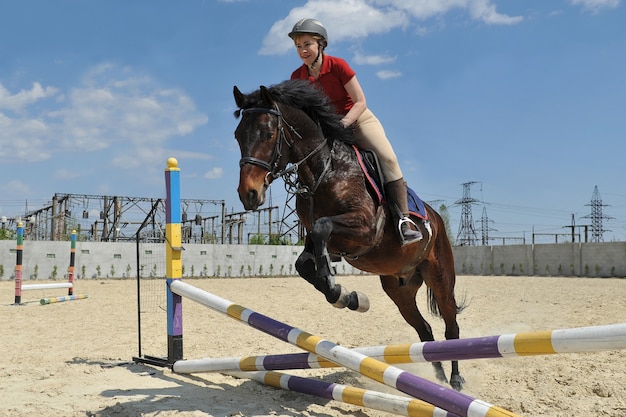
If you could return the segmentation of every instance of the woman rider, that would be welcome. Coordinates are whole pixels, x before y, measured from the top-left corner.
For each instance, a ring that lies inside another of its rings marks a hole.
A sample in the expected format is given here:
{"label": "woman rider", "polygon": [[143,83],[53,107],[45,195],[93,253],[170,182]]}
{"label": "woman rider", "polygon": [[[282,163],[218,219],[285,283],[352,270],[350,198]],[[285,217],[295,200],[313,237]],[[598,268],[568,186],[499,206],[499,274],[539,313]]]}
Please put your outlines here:
{"label": "woman rider", "polygon": [[357,144],[364,149],[370,149],[376,152],[382,166],[386,195],[393,218],[397,221],[400,238],[403,245],[413,243],[422,239],[422,235],[409,216],[406,185],[395,154],[381,123],[366,105],[366,99],[355,73],[345,60],[324,53],[328,38],[326,29],[318,20],[306,18],[297,22],[289,34],[304,65],[292,72],[291,79],[309,79],[323,89],[337,112],[343,115],[342,122],[345,128],[352,126]]}

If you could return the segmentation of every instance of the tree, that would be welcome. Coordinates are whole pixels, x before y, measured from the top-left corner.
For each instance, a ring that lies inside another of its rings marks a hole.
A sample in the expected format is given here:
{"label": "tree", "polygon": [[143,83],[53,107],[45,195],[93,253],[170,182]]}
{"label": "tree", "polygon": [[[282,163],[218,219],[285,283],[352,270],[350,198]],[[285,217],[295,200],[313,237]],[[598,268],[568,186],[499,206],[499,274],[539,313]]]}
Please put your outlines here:
{"label": "tree", "polygon": [[11,240],[15,239],[15,233],[13,230],[5,229],[7,228],[3,228],[1,229],[0,230],[0,240]]}
{"label": "tree", "polygon": [[455,240],[454,235],[451,230],[450,223],[450,216],[446,205],[445,204],[441,204],[439,208],[439,213],[442,218],[448,238],[452,246],[453,245],[455,244]]}

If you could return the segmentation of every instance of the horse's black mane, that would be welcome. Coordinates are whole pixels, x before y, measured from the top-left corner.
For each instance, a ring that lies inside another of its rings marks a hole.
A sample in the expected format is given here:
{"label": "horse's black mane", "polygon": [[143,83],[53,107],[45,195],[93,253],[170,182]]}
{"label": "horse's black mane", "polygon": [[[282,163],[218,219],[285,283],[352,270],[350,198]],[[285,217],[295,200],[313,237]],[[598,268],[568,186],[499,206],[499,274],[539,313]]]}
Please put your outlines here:
{"label": "horse's black mane", "polygon": [[[341,122],[342,115],[335,112],[332,105],[324,92],[309,81],[307,80],[287,80],[267,88],[275,101],[293,107],[300,109],[306,113],[309,117],[319,124],[326,138],[340,140],[346,142],[354,142],[354,138],[351,130],[344,128]],[[245,103],[242,109],[267,105],[261,98],[260,89],[245,96]]]}

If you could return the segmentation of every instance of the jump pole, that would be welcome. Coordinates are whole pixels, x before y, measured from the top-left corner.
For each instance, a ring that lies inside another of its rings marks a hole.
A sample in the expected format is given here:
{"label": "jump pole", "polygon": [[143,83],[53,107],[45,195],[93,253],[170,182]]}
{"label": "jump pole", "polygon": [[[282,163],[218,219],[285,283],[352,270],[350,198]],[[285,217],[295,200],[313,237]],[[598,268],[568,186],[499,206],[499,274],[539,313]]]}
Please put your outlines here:
{"label": "jump pole", "polygon": [[[626,349],[626,323],[608,325],[584,327],[483,337],[416,343],[356,348],[351,350],[390,364],[512,357],[601,351]],[[311,353],[286,354],[221,358],[211,358],[179,361],[175,364],[179,371],[192,373],[203,372],[266,371],[321,368],[328,368],[338,366],[332,362]]]}
{"label": "jump pole", "polygon": [[[424,379],[398,368],[362,354],[275,320],[185,283],[179,279],[170,281],[168,285],[171,292],[191,299],[203,305],[249,325],[249,326],[343,366],[414,397],[420,399],[461,417],[513,417],[518,415],[511,412]],[[178,372],[175,362],[172,370]]]}
{"label": "jump pole", "polygon": [[332,383],[310,378],[301,377],[273,371],[259,371],[255,372],[249,372],[231,373],[234,377],[251,379],[269,386],[290,391],[297,392],[377,410],[412,417],[453,417],[451,413],[420,400],[376,391],[363,389],[340,384]]}
{"label": "jump pole", "polygon": [[45,305],[63,302],[83,299],[87,299],[88,298],[88,294],[76,294],[78,295],[73,295],[57,297],[42,298],[40,301],[40,305]]}
{"label": "jump pole", "polygon": [[168,363],[171,364],[183,358],[183,346],[182,297],[170,290],[171,284],[181,281],[182,275],[182,239],[180,185],[180,170],[176,158],[168,158],[165,173],[166,197],[165,205],[166,209],[166,234],[165,238],[166,250],[167,324]]}
{"label": "jump pole", "polygon": [[68,276],[68,281],[71,285],[68,289],[68,296],[73,296],[74,272],[75,262],[76,242],[77,234],[76,230],[72,230],[71,237],[70,260]]}
{"label": "jump pole", "polygon": [[69,288],[70,288],[74,285],[68,282],[63,282],[61,283],[55,283],[33,284],[28,284],[22,285],[21,289],[25,291],[28,290],[50,289]]}
{"label": "jump pole", "polygon": [[17,227],[16,250],[15,282],[14,301],[14,305],[21,305],[22,280],[22,268],[23,246],[23,236],[24,230],[22,222],[18,222]]}

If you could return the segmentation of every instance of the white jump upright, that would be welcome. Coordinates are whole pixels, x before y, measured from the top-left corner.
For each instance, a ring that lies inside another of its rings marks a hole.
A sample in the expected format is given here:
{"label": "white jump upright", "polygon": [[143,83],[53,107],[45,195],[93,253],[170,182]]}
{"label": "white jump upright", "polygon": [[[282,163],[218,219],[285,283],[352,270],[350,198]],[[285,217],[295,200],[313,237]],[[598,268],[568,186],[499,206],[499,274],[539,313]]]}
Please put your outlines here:
{"label": "white jump upright", "polygon": [[[24,227],[22,221],[17,224],[17,238],[15,278],[15,282],[14,305],[22,305],[22,291],[53,289],[57,289],[68,288],[67,297],[42,298],[39,303],[43,305],[58,302],[75,300],[87,298],[87,294],[83,294],[74,296],[73,292],[74,286],[74,266],[75,260],[76,238],[77,234],[76,230],[72,230],[71,237],[71,241],[70,262],[68,278],[67,282],[32,284],[23,284],[23,267],[22,269],[23,255]],[[44,300],[52,300],[45,303]]]}

